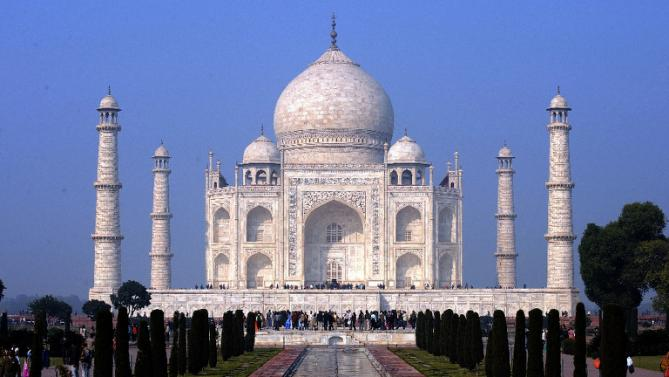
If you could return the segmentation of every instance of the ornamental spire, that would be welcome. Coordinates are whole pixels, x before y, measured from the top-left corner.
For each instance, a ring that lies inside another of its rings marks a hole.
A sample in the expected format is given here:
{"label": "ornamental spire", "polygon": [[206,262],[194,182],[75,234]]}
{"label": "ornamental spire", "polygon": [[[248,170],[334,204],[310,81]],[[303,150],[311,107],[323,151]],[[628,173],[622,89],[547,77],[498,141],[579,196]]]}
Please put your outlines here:
{"label": "ornamental spire", "polygon": [[108,85],[108,95],[111,95],[111,87],[112,86]]}
{"label": "ornamental spire", "polygon": [[336,42],[337,42],[337,35],[338,35],[336,31],[336,16],[334,12],[333,13],[331,19],[332,20],[331,25],[332,29],[330,34],[331,38],[331,48],[334,49],[338,49]]}

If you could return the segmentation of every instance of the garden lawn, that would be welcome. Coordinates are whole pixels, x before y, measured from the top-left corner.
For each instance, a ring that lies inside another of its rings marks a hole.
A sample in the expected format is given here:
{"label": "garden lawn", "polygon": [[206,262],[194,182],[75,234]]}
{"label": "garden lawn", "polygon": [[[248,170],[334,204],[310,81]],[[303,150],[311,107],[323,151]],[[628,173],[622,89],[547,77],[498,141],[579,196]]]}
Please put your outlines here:
{"label": "garden lawn", "polygon": [[[252,352],[247,352],[237,357],[232,357],[226,361],[223,361],[219,355],[216,368],[206,368],[196,376],[235,377],[246,377],[258,369],[269,360],[280,352],[282,349],[271,349],[257,348]],[[193,375],[187,374],[185,376],[191,376]]]}
{"label": "garden lawn", "polygon": [[655,371],[660,371],[660,360],[665,355],[660,355],[656,356],[633,356],[633,360],[636,368],[641,368],[650,370]]}
{"label": "garden lawn", "polygon": [[[447,357],[441,356],[434,356],[425,351],[414,348],[398,348],[390,350],[427,377],[447,376],[462,377],[472,377],[477,376],[476,371],[470,371],[450,362]],[[486,374],[481,370],[478,375]]]}

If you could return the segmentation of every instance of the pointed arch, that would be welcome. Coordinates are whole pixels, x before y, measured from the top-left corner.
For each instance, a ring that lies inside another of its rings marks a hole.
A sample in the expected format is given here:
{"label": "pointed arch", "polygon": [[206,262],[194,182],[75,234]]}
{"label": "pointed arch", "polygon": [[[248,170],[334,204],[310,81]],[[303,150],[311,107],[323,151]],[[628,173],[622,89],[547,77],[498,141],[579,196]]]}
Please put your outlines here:
{"label": "pointed arch", "polygon": [[263,206],[258,206],[249,211],[246,217],[246,242],[273,242],[273,220],[271,212]]}
{"label": "pointed arch", "polygon": [[453,283],[453,272],[454,266],[453,259],[450,254],[446,253],[440,257],[438,262],[439,280],[439,287],[445,288],[446,287],[450,287]]}
{"label": "pointed arch", "polygon": [[438,216],[438,242],[453,242],[454,239],[453,234],[453,213],[450,207],[444,207],[439,211]]}
{"label": "pointed arch", "polygon": [[229,280],[229,275],[228,277],[229,269],[229,260],[226,255],[221,253],[222,254],[217,255],[214,261],[214,267],[213,271],[214,279],[215,284],[221,284]]}
{"label": "pointed arch", "polygon": [[398,175],[396,171],[394,169],[390,174],[390,185],[398,185]]}
{"label": "pointed arch", "polygon": [[259,170],[256,172],[255,183],[257,185],[265,185],[267,182],[267,173],[264,171],[266,170]]}
{"label": "pointed arch", "polygon": [[422,279],[421,266],[421,262],[419,257],[412,253],[407,252],[396,260],[396,286],[399,288],[408,288],[413,284],[419,283]]}
{"label": "pointed arch", "polygon": [[411,171],[407,169],[402,172],[401,179],[401,185],[412,185],[413,181],[412,180],[412,173]]}
{"label": "pointed arch", "polygon": [[230,219],[229,212],[225,208],[221,207],[214,212],[213,229],[213,243],[226,243],[230,241]]}
{"label": "pointed arch", "polygon": [[406,206],[396,214],[396,236],[395,238],[397,242],[405,242],[422,243],[424,234],[423,229],[423,223],[421,214],[419,210],[412,206]]}
{"label": "pointed arch", "polygon": [[272,263],[269,257],[262,253],[257,253],[248,258],[246,265],[247,269],[247,288],[262,288],[268,285],[273,280]]}

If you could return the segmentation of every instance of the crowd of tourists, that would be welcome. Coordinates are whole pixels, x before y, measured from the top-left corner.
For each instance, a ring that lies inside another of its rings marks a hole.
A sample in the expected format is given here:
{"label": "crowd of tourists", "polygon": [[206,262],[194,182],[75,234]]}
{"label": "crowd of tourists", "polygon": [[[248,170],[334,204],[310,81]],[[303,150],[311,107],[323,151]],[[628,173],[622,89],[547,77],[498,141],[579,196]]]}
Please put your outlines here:
{"label": "crowd of tourists", "polygon": [[[400,310],[378,311],[356,311],[348,310],[344,313],[338,313],[334,311],[295,311],[268,311],[259,322],[265,327],[276,331],[283,330],[297,330],[328,331],[337,330],[370,331],[396,330],[409,328],[414,329],[417,314],[413,312],[409,315],[404,311]],[[263,317],[262,313],[258,315]]]}
{"label": "crowd of tourists", "polygon": [[[31,367],[36,357],[38,357],[42,368],[50,368],[50,355],[47,346],[43,349],[40,355],[34,355],[31,349],[21,351],[18,346],[13,346],[6,349],[0,349],[0,377],[29,377]],[[93,351],[84,344],[83,347],[72,344],[65,352],[63,367],[68,368],[72,377],[89,377],[93,361]]]}

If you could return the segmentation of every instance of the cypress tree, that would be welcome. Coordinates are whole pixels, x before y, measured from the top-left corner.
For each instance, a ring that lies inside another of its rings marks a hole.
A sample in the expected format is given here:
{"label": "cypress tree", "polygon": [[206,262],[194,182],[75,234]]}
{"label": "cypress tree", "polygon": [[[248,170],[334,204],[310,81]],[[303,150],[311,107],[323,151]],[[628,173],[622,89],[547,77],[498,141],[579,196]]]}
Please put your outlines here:
{"label": "cypress tree", "polygon": [[9,338],[8,328],[8,324],[7,313],[3,312],[1,317],[0,318],[0,348],[7,348],[9,347],[9,343],[8,336]]}
{"label": "cypress tree", "polygon": [[453,313],[451,320],[449,347],[450,354],[449,355],[449,360],[453,363],[457,363],[458,357],[457,341],[459,321],[459,316],[457,313]]}
{"label": "cypress tree", "polygon": [[433,332],[433,341],[432,354],[436,356],[441,356],[441,315],[439,311],[434,311]]}
{"label": "cypress tree", "polygon": [[465,347],[466,335],[466,318],[464,314],[461,314],[459,317],[458,329],[457,338],[457,349],[458,359],[457,361],[460,366],[466,367],[466,360],[467,356]]}
{"label": "cypress tree", "polygon": [[209,367],[215,368],[217,364],[217,339],[218,337],[215,325],[212,321],[209,325]]}
{"label": "cypress tree", "polygon": [[192,374],[196,374],[200,371],[198,370],[199,364],[199,356],[195,353],[195,349],[197,346],[197,342],[195,338],[194,332],[195,332],[193,324],[195,317],[194,315],[191,320],[191,327],[187,331],[187,345],[188,343],[187,350],[188,348],[187,357],[187,367],[188,373]]}
{"label": "cypress tree", "polygon": [[150,313],[151,350],[152,372],[153,377],[167,377],[167,365],[165,337],[164,316],[164,311],[157,309]]}
{"label": "cypress tree", "polygon": [[480,319],[478,313],[473,313],[473,348],[474,362],[477,366],[484,359],[483,346]]}
{"label": "cypress tree", "polygon": [[118,307],[115,335],[115,344],[114,359],[115,377],[132,377],[132,372],[130,367],[129,348],[129,338],[128,329],[129,325],[128,312],[125,307]]}
{"label": "cypress tree", "polygon": [[585,334],[586,326],[585,309],[583,303],[578,303],[576,307],[575,326],[574,365],[574,377],[587,377],[586,354],[586,339]]}
{"label": "cypress tree", "polygon": [[223,323],[223,333],[221,342],[221,346],[222,356],[223,360],[228,360],[233,354],[234,330],[234,314],[230,311],[224,312]]}
{"label": "cypress tree", "polygon": [[176,310],[173,315],[172,326],[172,344],[170,349],[169,366],[168,373],[169,377],[177,377],[179,373],[178,356],[179,354],[178,349],[179,335],[178,337],[179,329],[179,314]]}
{"label": "cypress tree", "polygon": [[107,310],[99,310],[96,317],[96,329],[94,363],[94,376],[99,377],[112,377],[113,371],[113,332],[112,315],[108,308]]}
{"label": "cypress tree", "polygon": [[255,343],[255,333],[256,317],[253,312],[248,312],[246,322],[246,335],[244,345],[245,343],[245,352],[253,352]]}
{"label": "cypress tree", "polygon": [[177,360],[178,372],[179,375],[185,375],[187,368],[187,338],[186,319],[184,313],[179,313],[178,338],[178,356]]}
{"label": "cypress tree", "polygon": [[[146,321],[142,320],[140,323],[137,345],[138,350],[137,353],[134,374],[135,377],[152,377],[153,373],[152,350],[149,329]],[[100,316],[100,312],[98,312],[98,319]],[[97,358],[97,352],[96,354],[96,360]]]}
{"label": "cypress tree", "polygon": [[474,348],[473,341],[473,312],[472,310],[466,312],[465,318],[464,349],[464,366],[469,369],[473,369],[475,364],[474,360],[473,349]]}
{"label": "cypress tree", "polygon": [[493,317],[493,329],[494,333],[493,340],[493,368],[495,377],[510,377],[509,353],[508,340],[508,335],[505,316],[501,310],[495,310]]}
{"label": "cypress tree", "polygon": [[433,345],[433,327],[434,319],[433,314],[431,310],[427,309],[425,313],[425,350],[430,353],[432,349]]}
{"label": "cypress tree", "polygon": [[560,327],[559,320],[559,313],[555,308],[549,311],[547,316],[548,324],[547,322],[546,350],[545,373],[545,377],[561,377]]}
{"label": "cypress tree", "polygon": [[447,310],[441,314],[441,322],[440,320],[441,325],[440,336],[440,354],[443,356],[447,356],[448,332],[448,328],[450,324],[450,316]]}
{"label": "cypress tree", "polygon": [[625,325],[626,323],[623,309],[621,306],[613,304],[604,305],[601,341],[601,365],[600,369],[603,376],[610,377],[625,377],[627,372],[626,363],[626,340]]}
{"label": "cypress tree", "polygon": [[40,377],[43,366],[42,361],[43,346],[47,333],[47,328],[46,313],[41,310],[34,315],[34,327],[30,363],[30,368],[29,372],[30,377]]}
{"label": "cypress tree", "polygon": [[525,345],[525,316],[523,310],[518,310],[516,314],[515,323],[514,350],[513,354],[512,377],[525,377],[526,375],[527,363]]}
{"label": "cypress tree", "polygon": [[493,346],[494,342],[493,337],[494,339],[494,323],[493,328],[488,334],[484,361],[485,371],[487,377],[493,377],[494,373],[493,366],[494,354],[494,350]]}
{"label": "cypress tree", "polygon": [[209,362],[209,322],[208,311],[205,309],[201,309],[199,312],[199,325],[198,334],[200,343],[199,347],[199,351],[200,369],[206,368]]}
{"label": "cypress tree", "polygon": [[238,356],[244,354],[244,315],[241,309],[236,310],[234,315],[233,330],[233,356]]}
{"label": "cypress tree", "polygon": [[527,340],[527,377],[544,377],[543,362],[543,346],[542,341],[543,319],[542,311],[539,309],[534,309],[529,312],[529,322]]}
{"label": "cypress tree", "polygon": [[425,337],[424,332],[424,315],[423,311],[419,311],[417,315],[416,324],[415,336],[416,340],[416,346],[420,349],[424,349],[424,341]]}

